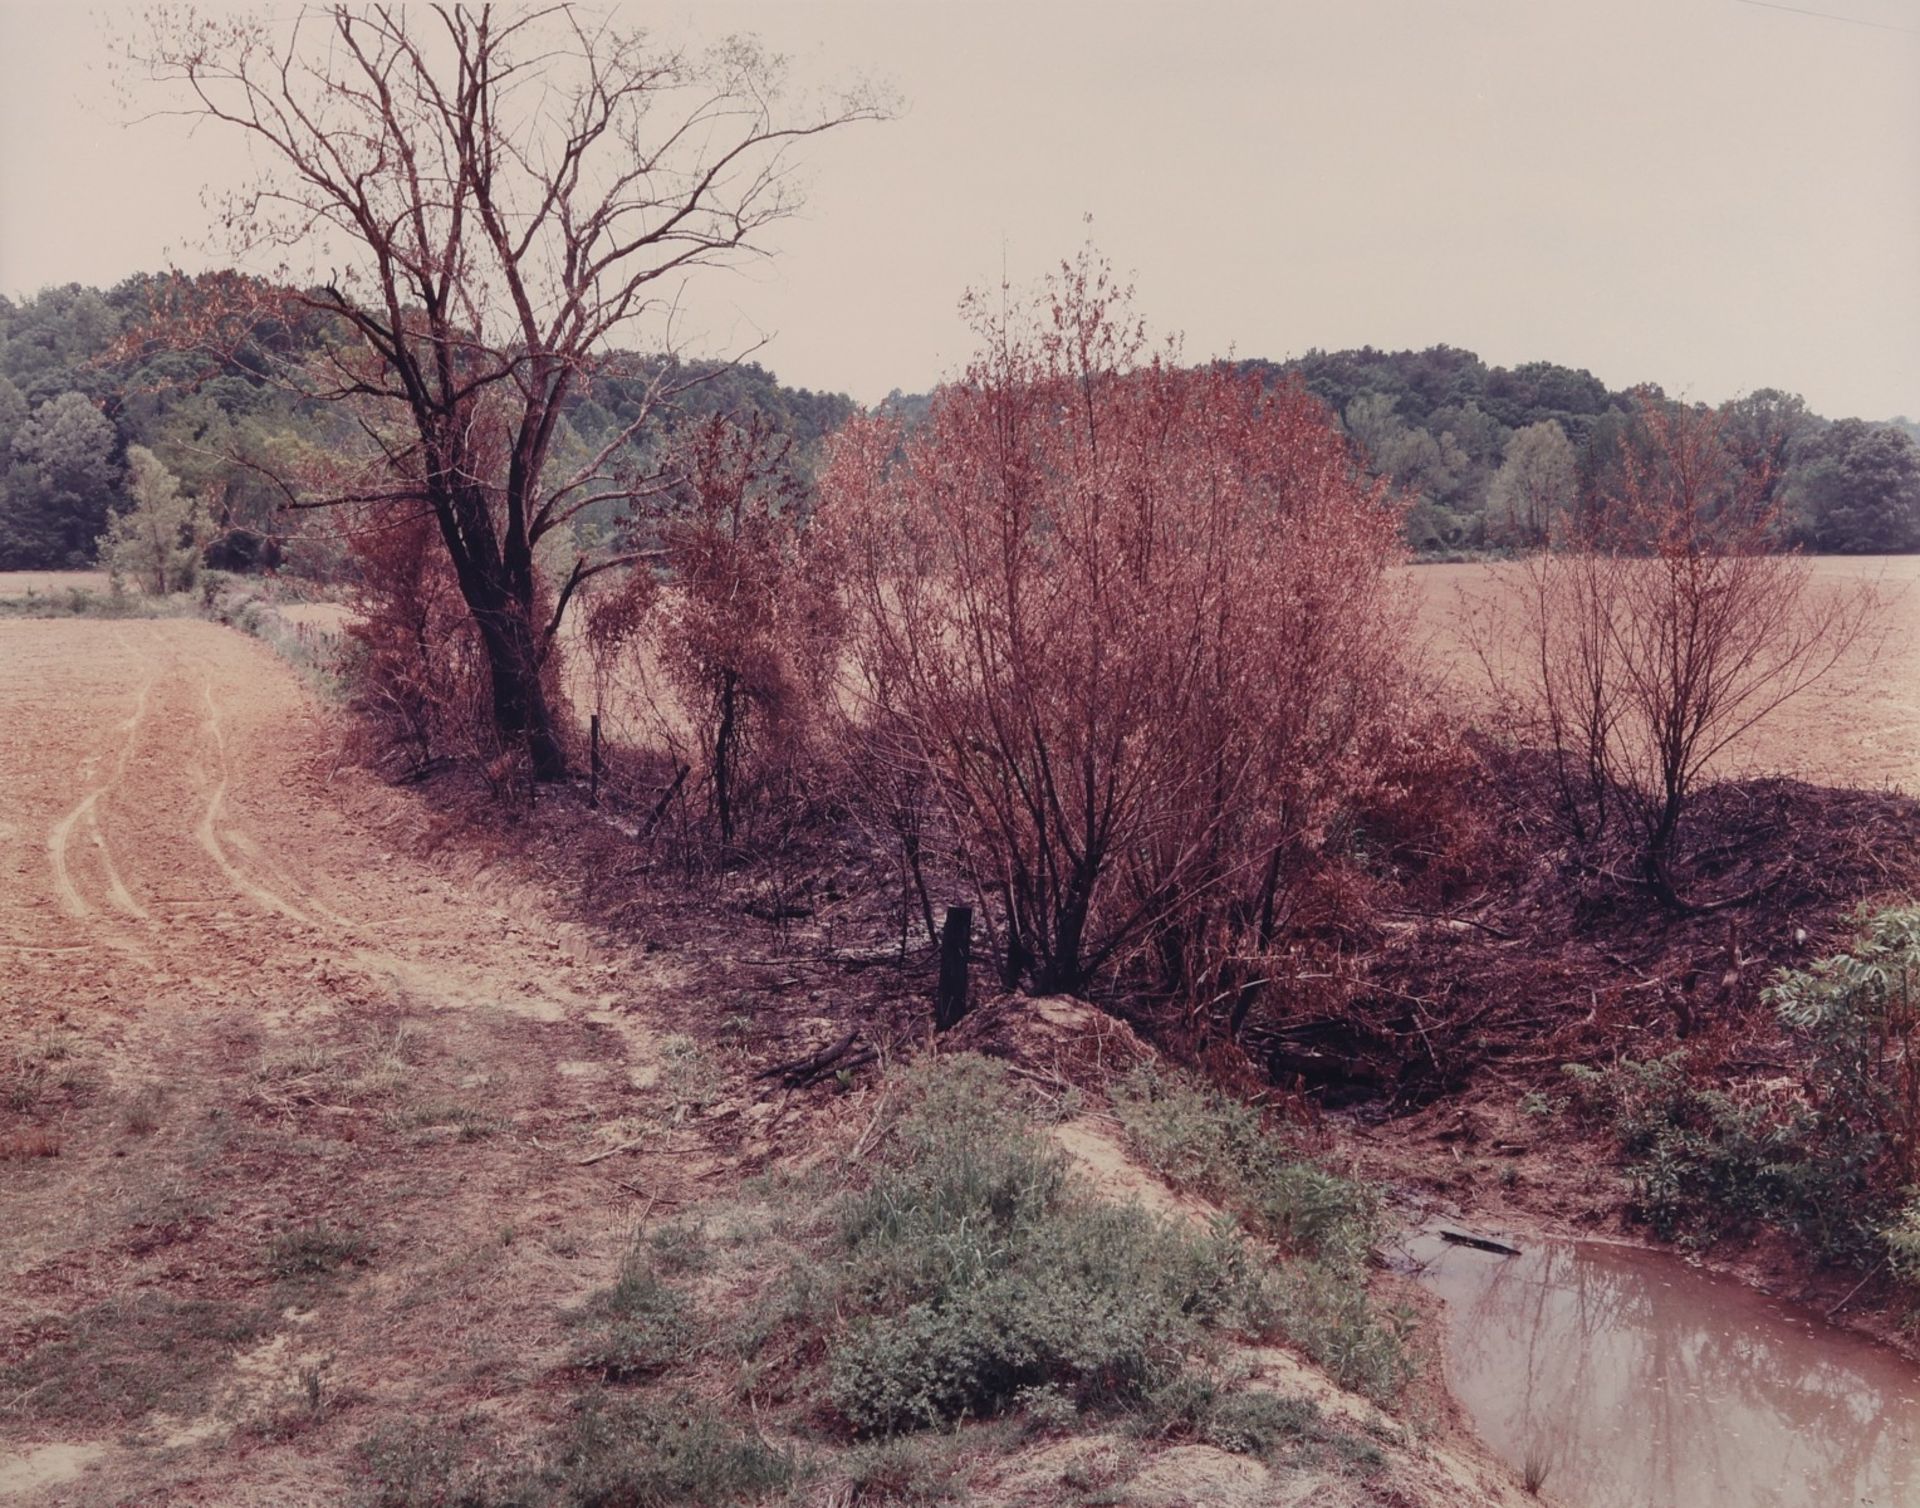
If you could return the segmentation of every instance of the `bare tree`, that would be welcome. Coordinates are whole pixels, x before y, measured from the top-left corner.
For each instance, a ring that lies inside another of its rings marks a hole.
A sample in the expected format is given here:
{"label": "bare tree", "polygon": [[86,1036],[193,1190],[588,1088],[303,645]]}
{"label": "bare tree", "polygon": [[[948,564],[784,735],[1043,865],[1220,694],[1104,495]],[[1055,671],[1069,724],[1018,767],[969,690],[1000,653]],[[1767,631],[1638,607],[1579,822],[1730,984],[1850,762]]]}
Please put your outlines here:
{"label": "bare tree", "polygon": [[[1674,870],[1687,806],[1713,767],[1738,739],[1826,676],[1870,639],[1879,603],[1873,582],[1824,590],[1813,583],[1809,561],[1784,547],[1784,526],[1765,459],[1734,454],[1714,413],[1642,399],[1639,417],[1645,440],[1627,452],[1595,518],[1565,550],[1537,552],[1526,563],[1519,606],[1505,623],[1481,627],[1482,659],[1553,757],[1561,804],[1577,840],[1596,838],[1616,808],[1635,825],[1643,879],[1667,906],[1690,910]],[[1518,665],[1496,652],[1499,640],[1516,647]]]}
{"label": "bare tree", "polygon": [[223,221],[238,254],[311,251],[340,259],[325,285],[295,296],[332,332],[306,391],[355,404],[366,464],[301,490],[301,506],[382,502],[431,513],[486,653],[496,731],[508,748],[525,748],[540,779],[563,775],[566,759],[541,679],[574,591],[622,557],[578,555],[547,594],[535,559],[583,508],[645,491],[625,458],[652,405],[670,395],[660,366],[638,417],[575,464],[550,469],[566,401],[588,383],[616,334],[669,316],[675,276],[760,251],[767,227],[796,210],[792,149],[805,139],[885,112],[882,100],[862,88],[809,108],[784,101],[782,60],[737,37],[699,54],[669,47],[563,2],[543,7],[344,5],[303,9],[289,20],[214,19],[169,6],[156,10],[135,61],[186,98],[178,110],[244,133],[267,166],[263,180],[228,201]]}

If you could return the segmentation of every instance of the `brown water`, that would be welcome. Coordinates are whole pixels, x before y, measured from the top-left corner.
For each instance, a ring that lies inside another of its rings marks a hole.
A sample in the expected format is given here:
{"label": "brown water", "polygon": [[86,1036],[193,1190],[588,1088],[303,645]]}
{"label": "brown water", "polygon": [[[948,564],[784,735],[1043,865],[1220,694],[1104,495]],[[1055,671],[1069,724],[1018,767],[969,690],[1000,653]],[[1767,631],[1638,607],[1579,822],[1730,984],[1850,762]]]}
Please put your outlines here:
{"label": "brown water", "polygon": [[1893,1354],[1734,1282],[1715,1278],[1661,1254],[1595,1244],[1545,1243],[1509,1259],[1421,1236],[1408,1243],[1424,1268],[1419,1280],[1447,1301],[1449,1383],[1485,1441],[1519,1470],[1532,1455],[1549,1463],[1542,1497],[1567,1508],[1913,1508],[1920,1503],[1920,1370]]}

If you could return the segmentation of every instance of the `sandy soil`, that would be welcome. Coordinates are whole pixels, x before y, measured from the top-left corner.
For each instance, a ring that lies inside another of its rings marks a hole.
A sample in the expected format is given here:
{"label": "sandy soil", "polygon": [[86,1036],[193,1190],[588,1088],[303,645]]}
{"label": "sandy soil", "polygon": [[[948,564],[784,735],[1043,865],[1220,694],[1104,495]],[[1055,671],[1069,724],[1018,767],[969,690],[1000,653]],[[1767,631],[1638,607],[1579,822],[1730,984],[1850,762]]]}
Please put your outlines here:
{"label": "sandy soil", "polygon": [[[1846,591],[1863,581],[1873,583],[1886,600],[1877,633],[1863,640],[1825,679],[1731,748],[1719,768],[1727,776],[1787,775],[1821,784],[1920,791],[1920,556],[1894,557],[1818,557],[1810,561],[1816,592]],[[1487,696],[1487,677],[1471,647],[1462,614],[1511,594],[1520,568],[1510,562],[1480,565],[1424,565],[1407,569],[1416,594],[1417,636],[1434,669],[1448,678],[1465,705],[1483,704]]]}
{"label": "sandy soil", "polygon": [[[671,1126],[672,1095],[638,1010],[657,991],[659,967],[601,948],[502,877],[456,859],[419,859],[419,814],[403,797],[333,768],[323,724],[295,675],[258,643],[205,622],[0,622],[0,753],[10,774],[0,812],[0,1503],[323,1503],[344,1501],[352,1448],[378,1418],[435,1416],[486,1405],[550,1371],[566,1347],[564,1310],[610,1278],[641,1208],[670,1209],[714,1163],[696,1129]],[[583,1168],[581,1158],[631,1140],[637,1144]]]}
{"label": "sandy soil", "polygon": [[274,610],[278,616],[299,628],[307,628],[323,634],[340,634],[357,619],[357,614],[347,604],[335,602],[288,602],[275,605]]}

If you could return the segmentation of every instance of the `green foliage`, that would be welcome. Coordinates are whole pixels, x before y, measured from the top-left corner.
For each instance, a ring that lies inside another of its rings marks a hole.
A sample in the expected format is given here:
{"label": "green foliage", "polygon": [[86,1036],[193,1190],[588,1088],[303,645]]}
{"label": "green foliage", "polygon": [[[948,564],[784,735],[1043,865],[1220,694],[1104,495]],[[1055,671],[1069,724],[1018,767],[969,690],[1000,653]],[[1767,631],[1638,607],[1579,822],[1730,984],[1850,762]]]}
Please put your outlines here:
{"label": "green foliage", "polygon": [[1113,1092],[1114,1109],[1132,1145],[1150,1168],[1172,1183],[1230,1208],[1257,1232],[1291,1251],[1347,1268],[1360,1266],[1380,1236],[1381,1211],[1376,1191],[1295,1156],[1265,1128],[1258,1111],[1199,1080],[1146,1065],[1129,1076]]}
{"label": "green foliage", "polygon": [[1880,1231],[1891,1270],[1897,1279],[1912,1288],[1920,1289],[1920,1197],[1914,1197],[1902,1206],[1895,1215],[1884,1223]]}
{"label": "green foliage", "polygon": [[1809,435],[1793,450],[1786,488],[1803,537],[1813,548],[1844,553],[1887,553],[1909,551],[1920,545],[1920,446],[1901,429],[1845,418]]}
{"label": "green foliage", "polygon": [[134,446],[127,450],[133,508],[114,515],[98,546],[101,563],[117,577],[132,577],[151,596],[164,597],[171,592],[192,590],[200,561],[200,525],[197,502],[182,492],[178,479],[146,447]]}
{"label": "green foliage", "polygon": [[[292,472],[301,454],[324,452],[337,441],[346,416],[323,403],[297,397],[264,377],[272,360],[322,347],[323,324],[266,319],[234,336],[234,349],[222,355],[168,349],[147,339],[148,321],[182,294],[175,279],[138,274],[106,293],[69,284],[15,303],[0,297],[0,569],[72,569],[92,563],[94,543],[123,502],[119,456],[124,445],[146,447],[202,502],[207,560],[223,569],[246,572],[284,567],[329,576],[341,566],[337,547],[319,538],[285,540],[284,497],[272,479]],[[762,414],[795,442],[798,465],[809,475],[820,440],[854,411],[848,397],[785,387],[758,364],[677,363],[667,380],[697,379],[670,411],[661,410],[631,439],[629,459],[644,467],[675,425],[715,414]],[[619,435],[641,415],[651,381],[663,375],[659,359],[614,352],[601,375],[568,400],[556,451],[583,457]],[[583,549],[609,540],[618,505],[603,503],[576,521]],[[265,305],[272,290],[260,284],[251,302]]]}
{"label": "green foliage", "polygon": [[1878,1149],[1876,1140],[1817,1114],[1798,1093],[1757,1093],[1746,1099],[1695,1082],[1682,1051],[1653,1060],[1625,1060],[1601,1069],[1567,1065],[1577,1108],[1608,1125],[1620,1144],[1633,1194],[1632,1212],[1664,1239],[1706,1244],[1769,1224],[1793,1234],[1822,1260],[1858,1262],[1876,1247],[1875,1224],[1880,1202],[1869,1177]]}
{"label": "green foliage", "polygon": [[1577,502],[1578,472],[1576,452],[1557,421],[1544,419],[1514,433],[1505,449],[1503,460],[1491,483],[1487,497],[1489,537],[1503,544],[1526,548],[1543,547],[1554,535],[1562,518]]}
{"label": "green foliage", "polygon": [[1003,1411],[1027,1390],[1052,1386],[1084,1408],[1113,1408],[1135,1403],[1177,1373],[1211,1327],[1260,1326],[1268,1307],[1265,1285],[1251,1252],[1228,1231],[1194,1234],[1147,1215],[1094,1200],[1068,1176],[1063,1158],[1017,1112],[1004,1078],[982,1059],[950,1058],[913,1083],[914,1106],[897,1124],[885,1168],[843,1211],[839,1240],[845,1266],[841,1298],[858,1316],[831,1347],[831,1395],[857,1432],[881,1433]]}
{"label": "green foliage", "polygon": [[1295,1156],[1264,1127],[1257,1111],[1201,1081],[1148,1066],[1130,1076],[1113,1091],[1114,1108],[1135,1151],[1162,1177],[1228,1208],[1257,1233],[1277,1243],[1297,1259],[1275,1269],[1269,1286],[1272,1322],[1343,1384],[1378,1398],[1391,1397],[1409,1379],[1411,1363],[1406,1344],[1412,1321],[1406,1312],[1377,1313],[1368,1296],[1366,1257],[1381,1237],[1382,1214],[1376,1191]]}
{"label": "green foliage", "polygon": [[1803,1074],[1807,1100],[1816,1108],[1819,1133],[1827,1137],[1844,1136],[1860,1142],[1864,1158],[1888,1163],[1887,1178],[1902,1185],[1914,1182],[1920,1159],[1920,1067],[1913,1055],[1916,1030],[1920,1028],[1920,908],[1900,908],[1861,916],[1861,932],[1850,951],[1817,961],[1808,970],[1783,972],[1765,994],[1784,1024],[1793,1030],[1809,1054]]}
{"label": "green foliage", "polygon": [[575,1364],[600,1371],[609,1381],[624,1382],[654,1375],[685,1359],[695,1340],[695,1328],[685,1296],[659,1279],[647,1245],[637,1240],[625,1258],[616,1284],[591,1298],[578,1318],[588,1332],[574,1351]]}
{"label": "green foliage", "polygon": [[[1510,368],[1489,367],[1471,352],[1443,346],[1421,351],[1314,351],[1287,363],[1245,362],[1270,382],[1296,378],[1345,420],[1372,469],[1411,490],[1407,541],[1424,555],[1443,556],[1487,546],[1523,547],[1536,541],[1541,499],[1562,496],[1581,509],[1593,507],[1637,439],[1631,391],[1614,391],[1589,373],[1543,361]],[[1902,424],[1822,419],[1795,395],[1763,387],[1720,408],[1740,460],[1768,465],[1798,522],[1795,535],[1804,547],[1844,553],[1911,550],[1920,542],[1920,437]],[[1556,430],[1562,438],[1550,462],[1538,454],[1545,442],[1523,443],[1526,436]],[[1530,472],[1538,485],[1527,505],[1521,478]]]}
{"label": "green foliage", "polygon": [[13,436],[12,457],[0,495],[0,569],[75,568],[90,564],[95,541],[106,526],[110,509],[119,499],[121,469],[114,457],[118,437],[113,425],[84,393],[69,391],[45,401],[18,424]]}

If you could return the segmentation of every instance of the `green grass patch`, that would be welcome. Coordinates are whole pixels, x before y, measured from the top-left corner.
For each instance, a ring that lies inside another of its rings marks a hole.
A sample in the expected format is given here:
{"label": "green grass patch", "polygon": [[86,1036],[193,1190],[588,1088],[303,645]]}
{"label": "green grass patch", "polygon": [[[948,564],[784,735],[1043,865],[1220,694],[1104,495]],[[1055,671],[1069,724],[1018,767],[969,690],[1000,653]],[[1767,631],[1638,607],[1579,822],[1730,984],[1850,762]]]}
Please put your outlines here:
{"label": "green grass patch", "polygon": [[369,1485],[361,1500],[371,1508],[671,1508],[675,1505],[716,1508],[762,1502],[787,1495],[801,1472],[798,1456],[717,1419],[708,1405],[684,1399],[653,1403],[588,1398],[552,1438],[528,1452],[491,1437],[477,1420],[382,1432],[361,1448]]}
{"label": "green grass patch", "polygon": [[272,1318],[264,1311],[201,1300],[179,1300],[155,1291],[116,1298],[69,1316],[44,1318],[29,1325],[20,1349],[23,1359],[0,1368],[0,1394],[13,1414],[72,1426],[80,1422],[132,1423],[160,1407],[186,1413],[207,1392],[207,1385],[229,1365],[236,1350],[266,1333]]}
{"label": "green grass patch", "polygon": [[610,1382],[628,1382],[653,1376],[686,1360],[696,1341],[696,1329],[688,1301],[681,1292],[664,1282],[656,1272],[648,1244],[637,1240],[624,1260],[616,1284],[592,1297],[576,1319],[584,1334],[574,1348],[574,1364],[598,1371]]}
{"label": "green grass patch", "polygon": [[1342,1384],[1383,1402],[1392,1399],[1412,1374],[1410,1311],[1378,1309],[1369,1293],[1368,1255],[1382,1235],[1383,1215],[1377,1191],[1300,1157],[1266,1129],[1257,1110],[1187,1076],[1147,1065],[1114,1087],[1112,1101],[1132,1149],[1149,1167],[1177,1188],[1194,1192],[1232,1212],[1254,1233],[1272,1242],[1292,1259],[1275,1265],[1269,1288],[1273,1324]]}

